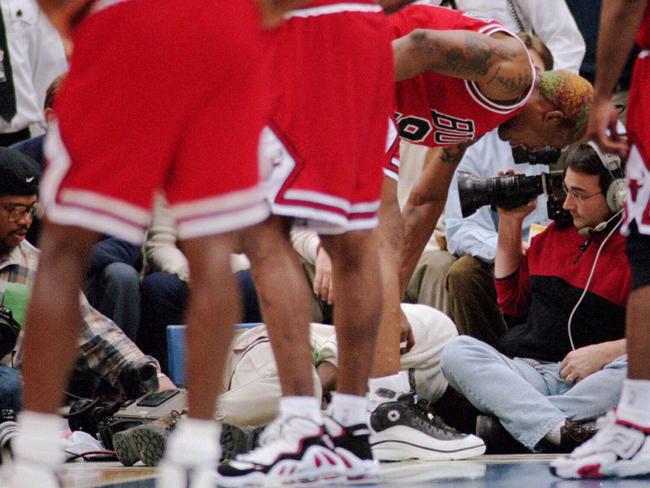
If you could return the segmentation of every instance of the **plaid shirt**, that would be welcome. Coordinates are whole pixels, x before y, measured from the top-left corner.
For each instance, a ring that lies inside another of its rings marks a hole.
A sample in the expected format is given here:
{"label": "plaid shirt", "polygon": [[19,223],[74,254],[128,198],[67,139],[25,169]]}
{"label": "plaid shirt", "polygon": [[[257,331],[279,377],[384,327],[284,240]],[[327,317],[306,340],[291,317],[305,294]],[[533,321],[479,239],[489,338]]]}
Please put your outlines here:
{"label": "plaid shirt", "polygon": [[[119,376],[125,366],[129,364],[154,362],[159,370],[158,362],[153,358],[144,354],[123,332],[120,328],[109,319],[90,306],[84,295],[80,292],[80,310],[83,321],[83,326],[79,342],[79,354],[76,367],[81,370],[89,370],[105,379],[113,386],[119,388]],[[27,241],[22,241],[20,245],[13,249],[10,253],[0,257],[0,293],[4,299],[6,283],[18,283],[32,286],[39,260],[39,251]],[[21,360],[21,347],[23,335],[22,330],[14,352],[2,359],[2,364],[11,364],[12,355],[15,357],[15,366],[19,368]]]}

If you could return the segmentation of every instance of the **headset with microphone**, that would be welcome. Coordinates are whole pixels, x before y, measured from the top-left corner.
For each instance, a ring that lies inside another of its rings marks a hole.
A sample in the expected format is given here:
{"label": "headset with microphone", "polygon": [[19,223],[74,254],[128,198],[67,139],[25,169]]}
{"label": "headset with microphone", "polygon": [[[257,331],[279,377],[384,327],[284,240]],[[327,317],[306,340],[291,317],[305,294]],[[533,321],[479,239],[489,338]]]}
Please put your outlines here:
{"label": "headset with microphone", "polygon": [[[593,227],[583,227],[578,230],[579,235],[590,238],[580,248],[584,252],[590,241],[593,234],[605,230],[611,222],[621,215],[624,209],[626,193],[626,183],[624,177],[623,165],[620,157],[616,155],[602,152],[596,144],[591,141],[587,143],[595,152],[603,165],[613,178],[605,192],[608,206],[614,215],[605,221],[599,223]],[[570,345],[572,350],[576,349],[572,334],[572,323],[574,315],[587,294],[590,285],[602,250],[609,239],[621,224],[620,219],[610,230],[599,246],[597,251],[586,283],[582,293],[570,314],[567,324],[567,329]]]}
{"label": "headset with microphone", "polygon": [[590,140],[587,144],[592,148],[607,171],[611,174],[612,179],[605,193],[608,206],[615,214],[606,221],[601,222],[593,227],[589,226],[583,227],[578,230],[579,235],[583,237],[588,237],[597,232],[600,232],[607,228],[608,224],[618,216],[624,210],[626,191],[626,185],[621,158],[617,155],[609,153],[603,153],[597,145]]}

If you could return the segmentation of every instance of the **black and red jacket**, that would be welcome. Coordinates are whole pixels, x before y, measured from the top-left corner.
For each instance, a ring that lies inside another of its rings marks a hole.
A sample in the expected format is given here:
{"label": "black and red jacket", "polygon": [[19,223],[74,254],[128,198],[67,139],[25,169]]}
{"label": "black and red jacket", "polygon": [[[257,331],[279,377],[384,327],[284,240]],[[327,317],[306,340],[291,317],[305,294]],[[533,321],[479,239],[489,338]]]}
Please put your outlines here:
{"label": "black and red jacket", "polygon": [[[516,317],[525,317],[525,323],[511,328],[501,339],[498,347],[501,352],[511,357],[523,357],[546,361],[561,361],[571,350],[567,328],[569,316],[584,289],[599,246],[611,228],[594,234],[588,239],[579,235],[576,228],[560,229],[553,223],[545,231],[534,238],[517,271],[508,277],[495,280],[499,304],[504,314]],[[631,282],[631,273],[625,253],[625,238],[616,230],[602,250],[587,294],[574,315],[571,330],[576,348],[593,344],[625,338],[625,310]]]}

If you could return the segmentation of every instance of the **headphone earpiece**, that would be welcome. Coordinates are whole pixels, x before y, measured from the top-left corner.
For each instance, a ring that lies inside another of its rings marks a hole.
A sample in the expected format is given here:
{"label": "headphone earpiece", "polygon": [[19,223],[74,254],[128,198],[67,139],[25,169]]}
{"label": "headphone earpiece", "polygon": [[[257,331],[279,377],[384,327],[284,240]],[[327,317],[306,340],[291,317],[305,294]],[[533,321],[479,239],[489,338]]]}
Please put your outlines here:
{"label": "headphone earpiece", "polygon": [[595,151],[600,161],[613,178],[605,193],[608,205],[611,211],[618,212],[624,208],[626,192],[626,183],[624,177],[623,167],[621,158],[617,155],[609,153],[603,153],[597,145],[590,140],[587,144]]}
{"label": "headphone earpiece", "polygon": [[623,209],[625,204],[626,192],[626,182],[624,178],[617,178],[610,184],[606,195],[607,199],[608,206],[612,211],[617,212]]}

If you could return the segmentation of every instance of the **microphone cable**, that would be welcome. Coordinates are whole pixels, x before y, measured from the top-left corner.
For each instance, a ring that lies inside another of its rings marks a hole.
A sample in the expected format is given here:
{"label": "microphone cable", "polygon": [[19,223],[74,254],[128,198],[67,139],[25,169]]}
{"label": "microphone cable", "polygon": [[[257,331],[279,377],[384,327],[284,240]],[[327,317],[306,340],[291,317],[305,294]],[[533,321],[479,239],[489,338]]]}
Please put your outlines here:
{"label": "microphone cable", "polygon": [[[571,326],[572,328],[572,321],[575,313],[586,295],[594,274],[599,257],[604,246],[609,239],[622,223],[622,219],[620,219],[613,227],[598,248],[589,276],[584,289],[578,301],[572,310],[567,323],[567,330],[570,343],[572,350],[576,350],[575,345],[573,340]],[[607,221],[607,223],[611,222],[616,217],[622,214],[623,210],[622,209]]]}

